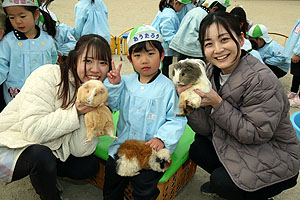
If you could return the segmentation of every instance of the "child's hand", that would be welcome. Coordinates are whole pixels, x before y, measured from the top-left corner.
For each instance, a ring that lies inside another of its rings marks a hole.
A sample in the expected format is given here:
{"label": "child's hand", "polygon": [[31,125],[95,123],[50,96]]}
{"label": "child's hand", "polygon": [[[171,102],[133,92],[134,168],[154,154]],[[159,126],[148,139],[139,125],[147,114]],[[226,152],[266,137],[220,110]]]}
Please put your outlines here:
{"label": "child's hand", "polygon": [[292,62],[294,63],[298,63],[299,61],[300,56],[299,56],[295,54],[294,54],[291,59]]}
{"label": "child's hand", "polygon": [[163,149],[164,148],[164,144],[160,139],[156,138],[153,138],[151,139],[147,142],[145,143],[154,149],[158,151],[159,150]]}
{"label": "child's hand", "polygon": [[86,113],[91,111],[95,109],[96,109],[96,107],[92,107],[86,106],[78,101],[76,101],[75,104],[75,106],[77,110],[78,115],[86,114]]}
{"label": "child's hand", "polygon": [[107,77],[110,83],[113,84],[119,84],[121,80],[120,71],[121,71],[122,63],[120,63],[118,69],[115,68],[115,65],[113,60],[112,63],[112,69],[109,73],[108,71]]}

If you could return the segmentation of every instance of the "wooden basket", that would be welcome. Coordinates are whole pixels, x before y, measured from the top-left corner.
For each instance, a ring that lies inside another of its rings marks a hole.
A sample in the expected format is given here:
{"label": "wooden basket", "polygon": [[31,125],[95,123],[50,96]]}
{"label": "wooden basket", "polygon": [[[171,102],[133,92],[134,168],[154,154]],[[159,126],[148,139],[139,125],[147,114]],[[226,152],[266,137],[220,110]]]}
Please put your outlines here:
{"label": "wooden basket", "polygon": [[[157,200],[170,200],[174,199],[179,192],[193,176],[195,174],[196,170],[196,164],[189,159],[168,179],[170,180],[167,181],[158,183],[158,188],[160,191],[159,197],[158,195]],[[100,165],[100,169],[97,175],[96,176],[96,180],[93,180],[89,179],[88,182],[92,183],[92,184],[101,189],[103,189],[104,182],[105,168],[105,161],[101,159]],[[134,200],[133,196],[132,195],[132,188],[130,184],[126,189],[124,193],[124,197],[128,200]]]}

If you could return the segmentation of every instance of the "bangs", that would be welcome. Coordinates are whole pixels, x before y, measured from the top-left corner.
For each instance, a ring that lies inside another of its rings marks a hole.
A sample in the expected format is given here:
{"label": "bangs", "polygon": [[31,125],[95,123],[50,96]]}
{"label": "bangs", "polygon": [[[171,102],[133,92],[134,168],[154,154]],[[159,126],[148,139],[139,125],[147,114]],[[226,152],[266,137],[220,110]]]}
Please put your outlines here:
{"label": "bangs", "polygon": [[154,43],[153,45],[152,41],[147,41],[147,42],[143,42],[137,43],[134,49],[133,48],[133,52],[139,52],[143,50],[147,51],[148,53],[149,49],[147,49],[147,45],[146,45],[147,43],[153,48],[155,48]]}
{"label": "bangs", "polygon": [[106,45],[102,43],[98,44],[94,44],[96,43],[92,41],[90,43],[86,45],[86,50],[87,48],[86,55],[88,55],[88,53],[91,53],[92,57],[97,60],[103,60],[109,62],[112,60],[111,55],[107,52],[110,52],[110,48],[109,50]]}

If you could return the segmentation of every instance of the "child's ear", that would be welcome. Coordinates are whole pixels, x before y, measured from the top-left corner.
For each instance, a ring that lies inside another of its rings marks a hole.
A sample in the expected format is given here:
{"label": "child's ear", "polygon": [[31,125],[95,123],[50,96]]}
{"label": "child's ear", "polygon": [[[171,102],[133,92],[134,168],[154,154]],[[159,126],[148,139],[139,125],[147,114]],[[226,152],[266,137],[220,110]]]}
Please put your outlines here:
{"label": "child's ear", "polygon": [[130,63],[133,64],[132,59],[131,61],[130,55],[127,55],[127,57]]}
{"label": "child's ear", "polygon": [[241,32],[241,35],[239,39],[240,41],[240,46],[242,47],[244,44],[245,39],[244,38],[244,34],[245,33]]}
{"label": "child's ear", "polygon": [[40,12],[39,8],[35,10],[34,15],[34,19],[37,20],[38,20],[40,16]]}
{"label": "child's ear", "polygon": [[165,56],[165,52],[164,49],[161,55],[161,60],[162,62]]}

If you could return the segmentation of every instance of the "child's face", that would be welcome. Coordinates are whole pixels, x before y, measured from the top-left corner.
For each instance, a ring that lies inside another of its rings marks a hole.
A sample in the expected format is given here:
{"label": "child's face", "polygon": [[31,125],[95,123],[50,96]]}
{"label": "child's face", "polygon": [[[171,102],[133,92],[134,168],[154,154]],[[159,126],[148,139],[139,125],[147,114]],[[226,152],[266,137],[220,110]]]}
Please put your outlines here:
{"label": "child's face", "polygon": [[10,6],[5,8],[7,13],[7,15],[14,29],[15,29],[23,33],[28,37],[26,38],[34,38],[36,35],[37,31],[35,28],[35,20],[39,18],[40,11],[39,13],[38,9],[37,9],[34,14],[28,10],[25,9],[24,6]]}
{"label": "child's face", "polygon": [[[220,68],[223,74],[230,74],[234,70],[237,65],[239,61],[239,57],[241,53],[236,44],[224,27],[215,23],[207,29],[204,39],[204,53],[208,61],[217,67]],[[237,35],[233,32],[234,37],[238,41],[240,46],[242,46],[244,41],[243,37],[241,35],[238,39]]]}
{"label": "child's face", "polygon": [[258,48],[260,48],[265,45],[263,44],[265,43],[263,39],[261,38],[252,38],[250,37],[249,39],[255,42],[256,42]]}
{"label": "child's face", "polygon": [[88,51],[87,58],[86,55],[86,48],[84,51],[78,58],[77,63],[77,73],[82,83],[86,82],[91,79],[95,80],[99,80],[103,81],[105,79],[109,69],[109,66],[108,61],[104,60],[98,60],[94,59],[94,57],[93,52],[97,50],[93,49],[93,48]]}
{"label": "child's face", "polygon": [[176,0],[174,2],[174,3],[173,7],[176,12],[178,12],[182,10],[182,8],[187,4],[183,4],[179,2]]}
{"label": "child's face", "polygon": [[144,48],[143,50],[139,52],[135,52],[133,51],[131,55],[131,61],[129,56],[129,61],[133,64],[133,65],[135,69],[140,75],[140,81],[143,83],[148,83],[151,79],[158,71],[160,64],[164,57],[164,52],[163,52],[161,57],[159,51],[155,47],[150,45],[149,42],[146,42],[146,46],[147,52]]}

